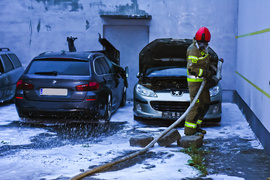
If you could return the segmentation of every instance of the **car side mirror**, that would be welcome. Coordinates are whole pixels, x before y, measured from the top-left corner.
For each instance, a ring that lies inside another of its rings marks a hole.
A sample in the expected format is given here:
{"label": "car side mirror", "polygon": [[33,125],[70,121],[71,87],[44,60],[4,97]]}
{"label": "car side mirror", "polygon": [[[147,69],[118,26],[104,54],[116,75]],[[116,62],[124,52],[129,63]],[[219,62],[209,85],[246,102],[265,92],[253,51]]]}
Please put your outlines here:
{"label": "car side mirror", "polygon": [[127,65],[125,68],[126,78],[130,77],[129,76],[129,69]]}
{"label": "car side mirror", "polygon": [[140,73],[138,72],[136,76],[138,78],[140,78]]}

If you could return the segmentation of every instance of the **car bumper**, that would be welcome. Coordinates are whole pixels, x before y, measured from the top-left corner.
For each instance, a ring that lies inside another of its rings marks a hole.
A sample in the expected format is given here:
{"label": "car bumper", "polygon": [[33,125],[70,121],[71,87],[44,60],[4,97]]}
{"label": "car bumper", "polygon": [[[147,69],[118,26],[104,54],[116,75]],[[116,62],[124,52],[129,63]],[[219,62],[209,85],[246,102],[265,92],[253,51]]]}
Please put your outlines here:
{"label": "car bumper", "polygon": [[[99,107],[100,105],[95,101],[84,101],[86,100],[79,102],[44,102],[30,101],[23,99],[17,99],[16,97],[15,102],[16,108],[18,113],[20,117],[27,116],[51,116],[55,115],[60,116],[72,116],[74,117],[79,116],[77,117],[86,116],[94,116],[97,114],[101,114],[103,108]],[[38,107],[37,105],[38,102]]]}
{"label": "car bumper", "polygon": [[[186,110],[190,104],[190,100],[189,95],[188,93],[184,93],[181,97],[177,98],[172,98],[168,92],[167,95],[163,94],[163,95],[158,94],[158,99],[153,97],[143,97],[135,93],[134,96],[134,107],[133,109],[134,115],[140,118],[147,119],[155,119],[174,120],[178,119]],[[222,97],[220,92],[219,94],[214,97],[211,97],[211,103],[208,111],[204,118],[205,120],[220,119],[221,117],[221,111]],[[158,102],[156,104],[152,103],[154,102]]]}

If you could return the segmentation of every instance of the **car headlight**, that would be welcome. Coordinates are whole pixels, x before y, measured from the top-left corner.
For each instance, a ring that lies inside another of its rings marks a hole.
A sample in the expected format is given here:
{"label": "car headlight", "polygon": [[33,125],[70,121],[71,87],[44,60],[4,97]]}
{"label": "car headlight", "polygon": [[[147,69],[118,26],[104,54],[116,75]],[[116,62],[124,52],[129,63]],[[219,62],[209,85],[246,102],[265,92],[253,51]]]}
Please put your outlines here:
{"label": "car headlight", "polygon": [[141,95],[143,96],[152,97],[157,97],[157,94],[153,91],[139,84],[137,84],[136,87],[136,92]]}
{"label": "car headlight", "polygon": [[215,86],[209,89],[210,95],[210,97],[216,96],[220,91],[220,87],[219,86]]}

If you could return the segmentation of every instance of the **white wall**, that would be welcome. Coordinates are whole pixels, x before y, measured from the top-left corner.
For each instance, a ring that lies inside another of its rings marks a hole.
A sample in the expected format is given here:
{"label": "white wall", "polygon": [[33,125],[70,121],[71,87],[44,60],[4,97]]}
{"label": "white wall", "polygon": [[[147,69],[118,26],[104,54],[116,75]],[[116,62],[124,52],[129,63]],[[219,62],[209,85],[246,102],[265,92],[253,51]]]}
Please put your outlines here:
{"label": "white wall", "polygon": [[[270,32],[266,32],[260,34],[237,38],[238,45],[237,60],[237,71],[252,83],[265,92],[270,94],[270,81],[269,77],[270,57],[269,43],[270,37]],[[269,9],[270,5],[270,1],[261,1],[243,0],[239,0],[239,12],[238,35],[242,35],[250,33],[259,31],[265,29],[270,28],[270,20],[269,22],[270,13]],[[269,109],[270,105],[270,98],[265,95],[259,90],[238,75],[237,74],[236,83],[236,90],[241,97],[246,103],[258,118],[267,130],[270,132],[270,113]]]}
{"label": "white wall", "polygon": [[180,38],[193,38],[198,28],[202,26],[208,27],[212,35],[212,39],[210,45],[225,61],[223,68],[223,76],[222,85],[225,90],[235,90],[236,53],[237,45],[236,46],[237,25],[238,1],[234,0],[147,0],[79,0],[67,1],[55,0],[0,0],[1,12],[0,25],[0,47],[8,47],[14,51],[22,61],[25,67],[32,58],[42,52],[47,51],[68,50],[66,39],[67,36],[74,36],[79,38],[75,42],[77,50],[101,49],[102,48],[98,41],[98,33],[102,34],[104,22],[100,16],[100,12],[110,12],[130,14],[136,12],[144,12],[152,16],[152,20],[149,21],[149,41],[159,38],[167,37]]}

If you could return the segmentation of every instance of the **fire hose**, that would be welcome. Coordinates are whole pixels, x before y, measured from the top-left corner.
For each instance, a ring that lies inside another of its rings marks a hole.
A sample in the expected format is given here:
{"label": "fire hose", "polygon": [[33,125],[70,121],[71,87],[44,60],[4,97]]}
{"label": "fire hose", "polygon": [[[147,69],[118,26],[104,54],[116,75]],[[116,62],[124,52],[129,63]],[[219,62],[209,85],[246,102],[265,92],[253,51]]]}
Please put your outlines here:
{"label": "fire hose", "polygon": [[181,117],[179,118],[165,130],[157,137],[153,140],[145,147],[139,151],[133,153],[118,160],[102,165],[90,170],[86,171],[71,178],[71,180],[79,180],[90,175],[92,175],[96,173],[104,171],[108,169],[114,165],[118,164],[127,160],[135,157],[146,152],[159,140],[170,131],[180,123],[182,122],[191,109],[195,104],[201,93],[205,85],[206,81],[204,80],[201,84],[201,85],[194,99],[191,103],[190,105]]}

